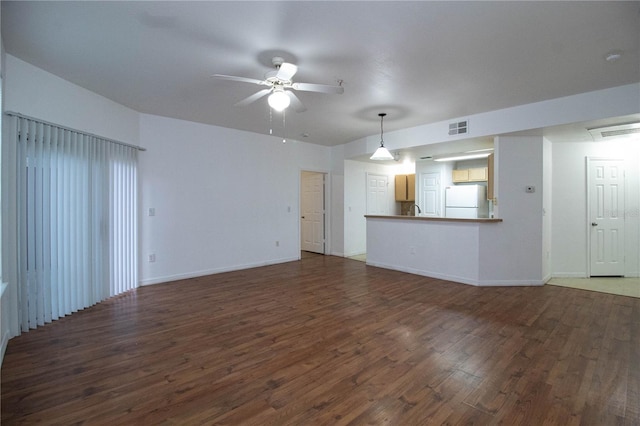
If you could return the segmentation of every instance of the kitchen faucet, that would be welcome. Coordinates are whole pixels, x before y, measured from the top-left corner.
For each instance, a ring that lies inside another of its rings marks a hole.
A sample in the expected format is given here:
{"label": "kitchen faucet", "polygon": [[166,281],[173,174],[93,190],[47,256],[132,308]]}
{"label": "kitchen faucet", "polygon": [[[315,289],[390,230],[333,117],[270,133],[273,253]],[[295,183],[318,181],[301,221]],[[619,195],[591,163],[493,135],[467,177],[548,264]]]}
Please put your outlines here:
{"label": "kitchen faucet", "polygon": [[[411,213],[411,209],[414,207],[417,208],[418,214],[422,213],[420,208],[417,204],[412,204],[414,205],[411,205],[409,209],[409,213]],[[415,212],[415,208],[414,211],[414,216],[416,216]]]}

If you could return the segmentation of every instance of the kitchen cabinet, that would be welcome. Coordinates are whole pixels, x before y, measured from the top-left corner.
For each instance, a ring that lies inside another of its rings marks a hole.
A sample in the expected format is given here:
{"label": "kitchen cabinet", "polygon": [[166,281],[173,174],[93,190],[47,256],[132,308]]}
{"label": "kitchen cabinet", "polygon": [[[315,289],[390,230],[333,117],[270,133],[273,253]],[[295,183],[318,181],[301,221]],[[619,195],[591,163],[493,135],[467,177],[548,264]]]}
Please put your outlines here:
{"label": "kitchen cabinet", "polygon": [[487,181],[487,167],[483,167],[485,168],[475,168],[469,169],[469,181]]}
{"label": "kitchen cabinet", "polygon": [[452,180],[454,183],[467,182],[471,182],[488,181],[488,167],[480,167],[482,168],[461,169],[452,171]]}
{"label": "kitchen cabinet", "polygon": [[462,169],[460,170],[453,170],[452,173],[452,179],[454,183],[459,182],[468,182],[469,180],[469,169]]}
{"label": "kitchen cabinet", "polygon": [[415,174],[410,174],[406,175],[395,175],[395,200],[400,202],[405,201],[415,201]]}

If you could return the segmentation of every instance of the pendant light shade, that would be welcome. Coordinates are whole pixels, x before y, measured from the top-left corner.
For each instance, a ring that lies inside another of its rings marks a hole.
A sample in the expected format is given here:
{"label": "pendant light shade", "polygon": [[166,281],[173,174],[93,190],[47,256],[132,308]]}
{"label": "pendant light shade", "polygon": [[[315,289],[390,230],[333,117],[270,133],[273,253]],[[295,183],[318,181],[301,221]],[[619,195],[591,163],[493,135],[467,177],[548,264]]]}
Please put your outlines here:
{"label": "pendant light shade", "polygon": [[381,122],[381,137],[380,146],[369,159],[374,160],[394,160],[393,155],[389,152],[387,148],[384,147],[383,134],[383,120],[387,113],[379,113],[380,118]]}
{"label": "pendant light shade", "polygon": [[374,153],[370,158],[372,160],[393,160],[394,158],[392,154],[388,151],[388,149],[383,146],[380,146]]}
{"label": "pendant light shade", "polygon": [[289,96],[285,93],[283,89],[275,88],[272,94],[269,95],[268,99],[268,103],[270,107],[279,112],[283,111],[285,109],[289,106],[290,102]]}

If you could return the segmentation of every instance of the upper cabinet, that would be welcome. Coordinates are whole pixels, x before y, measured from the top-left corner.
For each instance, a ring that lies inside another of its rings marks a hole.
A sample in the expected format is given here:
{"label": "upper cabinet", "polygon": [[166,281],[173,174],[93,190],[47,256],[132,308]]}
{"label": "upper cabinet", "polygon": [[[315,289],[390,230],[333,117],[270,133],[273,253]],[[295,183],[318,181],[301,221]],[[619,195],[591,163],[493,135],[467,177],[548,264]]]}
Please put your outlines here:
{"label": "upper cabinet", "polygon": [[468,182],[469,180],[469,169],[462,169],[456,170],[455,168],[452,172],[452,180],[454,183],[459,182]]}
{"label": "upper cabinet", "polygon": [[415,174],[410,174],[406,175],[395,175],[395,201],[415,201]]}
{"label": "upper cabinet", "polygon": [[467,182],[476,182],[487,181],[489,173],[487,167],[482,167],[480,168],[476,168],[453,170],[452,173],[452,180],[454,183]]}

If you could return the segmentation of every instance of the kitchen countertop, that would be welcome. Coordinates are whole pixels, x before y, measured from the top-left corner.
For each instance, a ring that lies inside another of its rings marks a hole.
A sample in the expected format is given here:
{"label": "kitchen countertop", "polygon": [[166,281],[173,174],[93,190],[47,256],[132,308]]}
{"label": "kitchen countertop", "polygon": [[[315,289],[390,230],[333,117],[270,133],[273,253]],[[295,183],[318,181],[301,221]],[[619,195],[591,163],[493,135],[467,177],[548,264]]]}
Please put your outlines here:
{"label": "kitchen countertop", "polygon": [[412,216],[402,215],[365,215],[365,218],[388,219],[397,219],[406,220],[439,222],[452,222],[475,223],[496,223],[504,221],[498,218],[459,218],[437,217]]}

